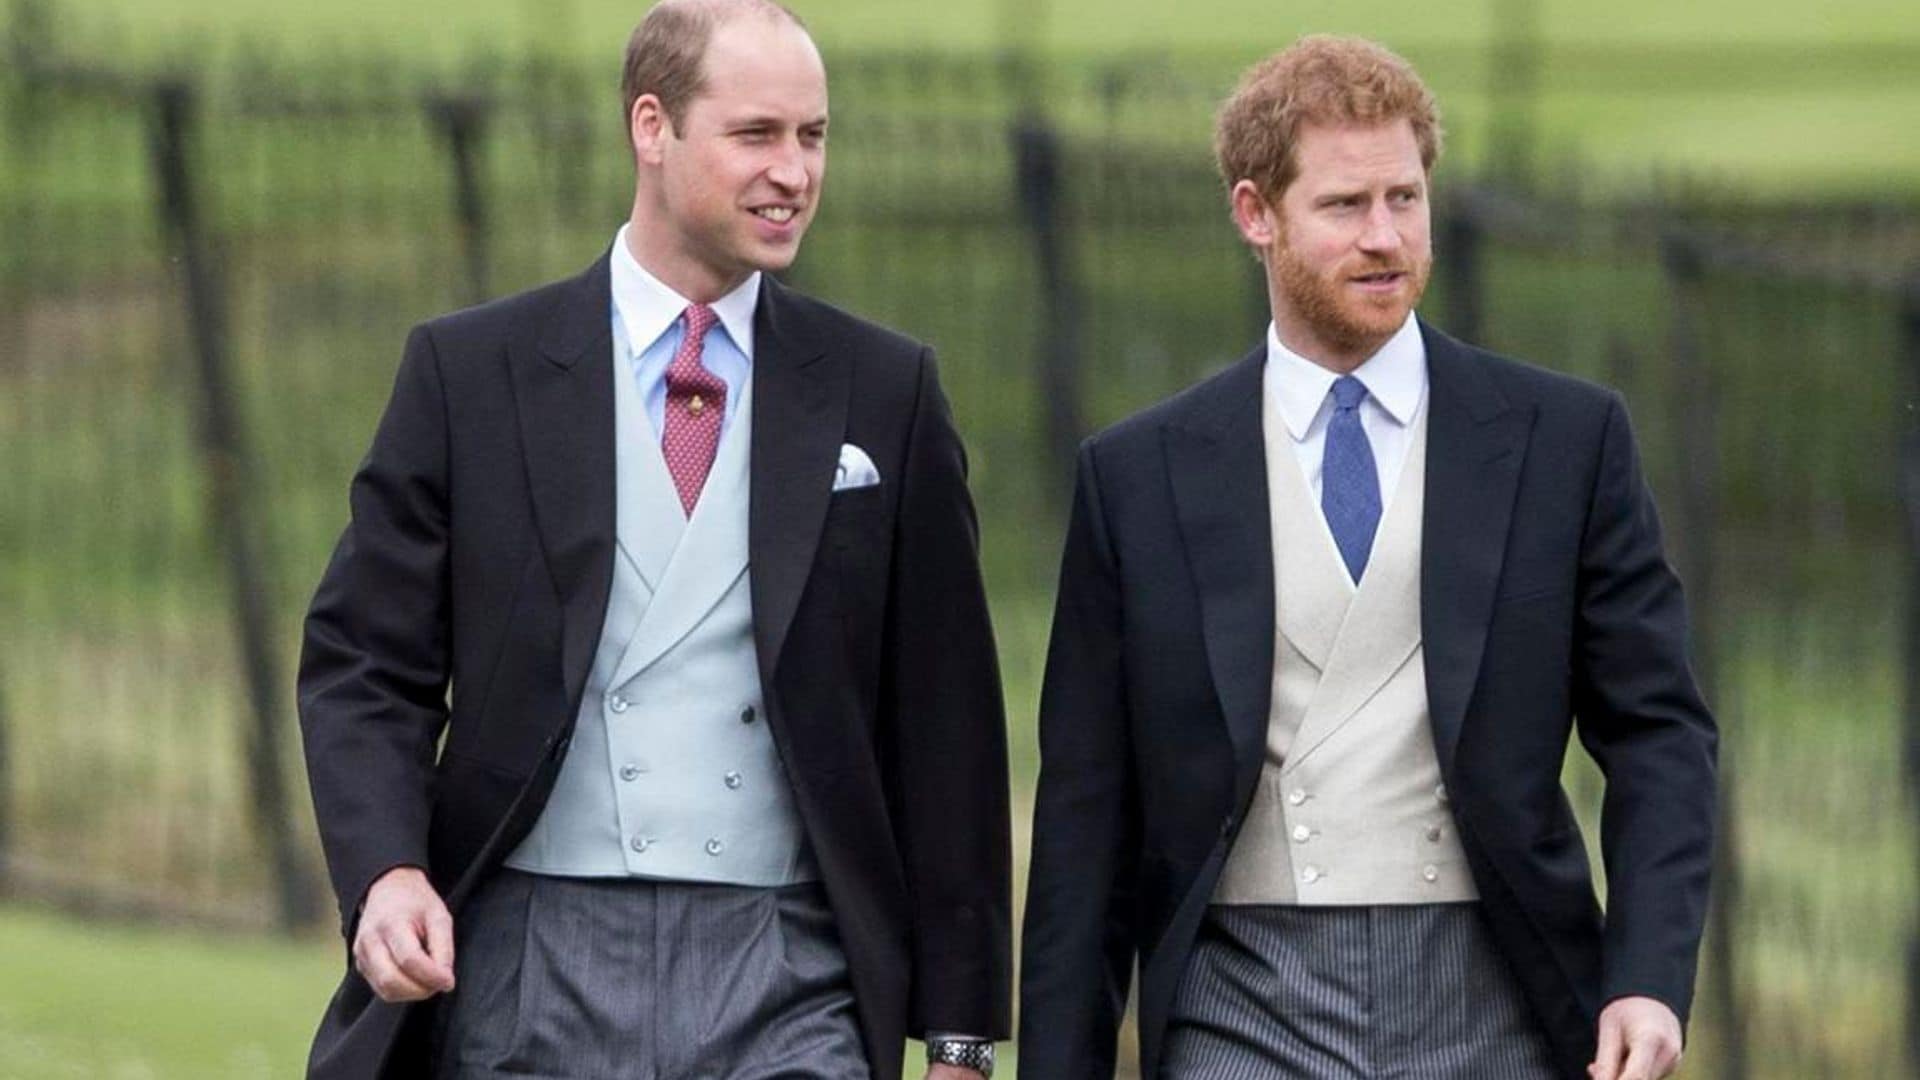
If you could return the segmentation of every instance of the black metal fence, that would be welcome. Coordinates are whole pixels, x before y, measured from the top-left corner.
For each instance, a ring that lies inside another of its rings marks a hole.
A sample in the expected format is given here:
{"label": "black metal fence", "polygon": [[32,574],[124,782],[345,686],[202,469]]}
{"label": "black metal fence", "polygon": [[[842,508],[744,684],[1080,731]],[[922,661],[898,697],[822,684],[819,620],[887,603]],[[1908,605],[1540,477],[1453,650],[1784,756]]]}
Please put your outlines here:
{"label": "black metal fence", "polygon": [[[0,91],[0,885],[77,906],[283,927],[310,924],[323,909],[287,682],[301,608],[344,516],[344,485],[369,437],[408,324],[432,313],[578,270],[607,244],[628,203],[630,172],[607,80],[553,61],[484,65],[436,80],[376,60],[297,64],[245,53],[200,63],[192,80],[75,63],[16,25]],[[1920,207],[1753,204],[1728,191],[1477,182],[1441,171],[1440,259],[1427,315],[1467,338],[1623,388],[1695,604],[1700,667],[1725,725],[1727,830],[1692,1058],[1712,1076],[1908,1076],[1920,1056],[1915,791],[1920,784],[1919,539]],[[971,451],[1011,702],[1021,796],[1033,782],[1032,720],[1069,455],[1080,435],[1227,363],[1256,341],[1266,319],[1258,271],[1233,238],[1199,131],[1144,141],[1122,137],[1110,70],[1096,78],[934,56],[836,59],[831,195],[792,277],[809,290],[934,342]],[[1568,780],[1585,808],[1596,806],[1600,779],[1577,753]]]}

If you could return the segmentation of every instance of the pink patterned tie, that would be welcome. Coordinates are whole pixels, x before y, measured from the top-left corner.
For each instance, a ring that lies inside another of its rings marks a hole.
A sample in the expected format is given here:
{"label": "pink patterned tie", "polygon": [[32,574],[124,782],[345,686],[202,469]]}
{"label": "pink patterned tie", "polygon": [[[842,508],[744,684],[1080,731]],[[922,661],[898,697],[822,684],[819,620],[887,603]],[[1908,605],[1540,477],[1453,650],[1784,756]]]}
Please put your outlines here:
{"label": "pink patterned tie", "polygon": [[721,430],[726,398],[726,384],[702,364],[704,338],[717,320],[712,308],[696,302],[684,311],[685,335],[665,373],[666,397],[662,451],[685,512],[690,518],[714,460]]}

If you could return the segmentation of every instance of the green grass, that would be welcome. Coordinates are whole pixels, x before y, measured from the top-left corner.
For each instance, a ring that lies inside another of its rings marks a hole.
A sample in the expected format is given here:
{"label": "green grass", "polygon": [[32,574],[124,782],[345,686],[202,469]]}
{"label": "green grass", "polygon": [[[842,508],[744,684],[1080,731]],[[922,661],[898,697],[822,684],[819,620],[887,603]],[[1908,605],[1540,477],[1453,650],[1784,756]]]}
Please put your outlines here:
{"label": "green grass", "polygon": [[160,1080],[249,1080],[299,1075],[309,1040],[342,962],[342,951],[331,941],[282,942],[253,937],[76,921],[29,908],[10,906],[0,908],[0,1076],[30,1080]]}

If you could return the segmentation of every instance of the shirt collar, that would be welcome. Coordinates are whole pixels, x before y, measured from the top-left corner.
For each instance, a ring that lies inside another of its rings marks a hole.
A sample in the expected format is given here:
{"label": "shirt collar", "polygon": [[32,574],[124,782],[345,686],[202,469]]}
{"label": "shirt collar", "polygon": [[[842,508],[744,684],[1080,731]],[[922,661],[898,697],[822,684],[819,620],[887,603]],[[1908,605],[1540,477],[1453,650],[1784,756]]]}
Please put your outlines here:
{"label": "shirt collar", "polygon": [[[630,350],[636,355],[644,352],[679,319],[686,308],[692,303],[647,271],[634,257],[626,242],[630,224],[625,224],[616,233],[610,261],[611,292],[615,309],[625,330]],[[709,305],[733,343],[750,362],[753,355],[753,323],[758,301],[761,274],[755,271],[740,285]]]}
{"label": "shirt collar", "polygon": [[[1391,419],[1403,427],[1412,423],[1427,386],[1426,351],[1416,318],[1410,314],[1401,328],[1374,354],[1353,372]],[[1304,441],[1312,424],[1326,400],[1337,374],[1295,353],[1280,342],[1275,327],[1270,323],[1267,337],[1268,359],[1264,381],[1268,393],[1274,398],[1291,437],[1297,442]]]}

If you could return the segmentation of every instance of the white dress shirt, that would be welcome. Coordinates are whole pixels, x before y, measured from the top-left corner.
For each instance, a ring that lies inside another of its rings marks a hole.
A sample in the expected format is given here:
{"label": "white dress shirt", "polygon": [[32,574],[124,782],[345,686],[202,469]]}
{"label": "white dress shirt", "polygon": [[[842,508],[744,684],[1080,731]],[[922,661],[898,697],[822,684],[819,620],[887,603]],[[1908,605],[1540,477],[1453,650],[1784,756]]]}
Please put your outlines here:
{"label": "white dress shirt", "polygon": [[[1425,346],[1415,318],[1410,314],[1405,323],[1379,350],[1351,373],[1369,390],[1358,411],[1375,461],[1383,513],[1390,505],[1406,456],[1413,425],[1427,397],[1428,377]],[[1321,477],[1327,428],[1333,411],[1331,387],[1340,375],[1291,351],[1281,343],[1271,322],[1268,331],[1268,360],[1263,373],[1263,393],[1282,418],[1305,479],[1316,503],[1321,497]]]}

